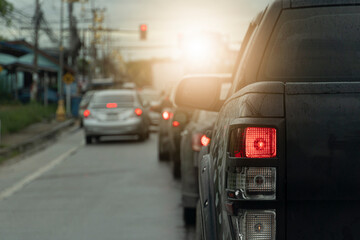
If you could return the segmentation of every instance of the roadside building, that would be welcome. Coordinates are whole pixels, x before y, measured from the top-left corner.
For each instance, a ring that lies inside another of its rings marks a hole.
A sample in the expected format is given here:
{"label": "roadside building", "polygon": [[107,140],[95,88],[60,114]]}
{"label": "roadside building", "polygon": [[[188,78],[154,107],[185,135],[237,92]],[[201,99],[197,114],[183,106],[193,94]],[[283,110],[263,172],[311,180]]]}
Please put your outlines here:
{"label": "roadside building", "polygon": [[[34,75],[36,67],[34,65],[34,46],[23,40],[17,41],[0,41],[0,71],[0,90],[3,94],[7,94],[15,99],[25,102],[30,101],[30,93],[32,88],[35,87],[38,89],[36,98],[38,101],[51,102],[56,102],[58,98],[58,76],[60,69],[58,58],[55,57],[42,50],[38,50],[37,66],[38,78],[39,79],[36,84],[34,80]],[[63,72],[68,72],[75,73],[72,68],[65,66]]]}

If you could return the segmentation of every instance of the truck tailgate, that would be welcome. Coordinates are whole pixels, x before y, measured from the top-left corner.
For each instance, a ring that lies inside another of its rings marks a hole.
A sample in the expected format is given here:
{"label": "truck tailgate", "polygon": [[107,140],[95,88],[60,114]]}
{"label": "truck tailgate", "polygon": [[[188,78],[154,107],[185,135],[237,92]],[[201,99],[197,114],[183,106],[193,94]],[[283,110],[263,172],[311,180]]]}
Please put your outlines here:
{"label": "truck tailgate", "polygon": [[286,149],[287,187],[287,239],[338,239],[347,240],[358,239],[358,232],[360,228],[360,82],[358,83],[287,83],[285,90],[286,130],[287,145]]}

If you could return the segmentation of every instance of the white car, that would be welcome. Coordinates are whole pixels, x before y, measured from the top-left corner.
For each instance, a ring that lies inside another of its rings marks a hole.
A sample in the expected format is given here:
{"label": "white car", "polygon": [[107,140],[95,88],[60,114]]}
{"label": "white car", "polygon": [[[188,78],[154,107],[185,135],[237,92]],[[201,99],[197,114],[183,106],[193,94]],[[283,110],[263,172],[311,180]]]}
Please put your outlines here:
{"label": "white car", "polygon": [[102,136],[133,135],[138,135],[140,140],[146,140],[149,136],[149,125],[150,123],[147,111],[143,106],[137,92],[134,90],[127,90],[123,89],[121,90],[104,90],[95,92],[89,103],[88,107],[84,112],[84,121],[85,139],[87,144],[91,144],[94,137],[97,141]]}

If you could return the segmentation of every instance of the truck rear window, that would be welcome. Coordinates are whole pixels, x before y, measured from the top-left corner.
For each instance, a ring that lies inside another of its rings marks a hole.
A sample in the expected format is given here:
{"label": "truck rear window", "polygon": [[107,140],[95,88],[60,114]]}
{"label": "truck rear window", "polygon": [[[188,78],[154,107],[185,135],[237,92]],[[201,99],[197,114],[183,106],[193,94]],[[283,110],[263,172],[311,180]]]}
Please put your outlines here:
{"label": "truck rear window", "polygon": [[281,79],[285,81],[333,81],[358,79],[360,75],[360,7],[345,7],[310,8],[287,10],[283,11],[268,46],[262,70],[262,74],[267,80]]}

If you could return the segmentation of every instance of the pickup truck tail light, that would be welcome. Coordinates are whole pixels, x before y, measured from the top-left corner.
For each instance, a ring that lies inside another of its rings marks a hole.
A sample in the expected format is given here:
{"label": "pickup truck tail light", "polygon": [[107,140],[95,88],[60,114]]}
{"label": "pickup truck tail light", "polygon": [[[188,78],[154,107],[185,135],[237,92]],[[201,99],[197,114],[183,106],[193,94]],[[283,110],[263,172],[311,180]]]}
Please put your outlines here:
{"label": "pickup truck tail light", "polygon": [[271,158],[276,156],[276,128],[250,127],[245,129],[245,153],[246,157],[251,158]]}
{"label": "pickup truck tail light", "polygon": [[236,234],[237,239],[242,240],[275,240],[276,234],[276,214],[275,210],[248,210],[244,211],[240,211],[238,216],[232,216],[232,221]]}
{"label": "pickup truck tail light", "polygon": [[245,128],[240,128],[232,130],[230,143],[230,147],[229,152],[232,157],[247,158],[273,158],[277,156],[277,133],[275,128],[261,127],[247,127]]}
{"label": "pickup truck tail light", "polygon": [[[276,240],[276,211],[277,207],[267,207],[267,209],[252,209],[255,204],[261,208],[265,207],[263,201],[268,201],[270,206],[277,200],[277,172],[280,169],[278,163],[277,138],[277,129],[272,127],[258,126],[247,126],[239,125],[231,128],[230,134],[228,151],[231,163],[226,173],[226,191],[229,203],[236,204],[236,208],[229,208],[228,210],[231,217],[234,233],[238,240]],[[248,210],[246,206],[239,202],[243,202],[247,201],[253,204],[248,206]]]}
{"label": "pickup truck tail light", "polygon": [[229,197],[232,198],[244,200],[276,200],[276,168],[270,167],[237,167],[233,172],[228,172],[227,183],[227,188],[229,192]]}

